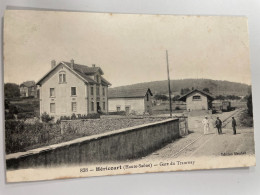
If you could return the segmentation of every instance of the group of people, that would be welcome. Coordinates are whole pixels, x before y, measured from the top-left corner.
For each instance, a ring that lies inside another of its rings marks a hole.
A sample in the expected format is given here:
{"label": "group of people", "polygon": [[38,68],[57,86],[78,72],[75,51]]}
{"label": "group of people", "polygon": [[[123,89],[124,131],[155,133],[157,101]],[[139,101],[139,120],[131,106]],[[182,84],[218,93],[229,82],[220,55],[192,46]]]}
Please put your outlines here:
{"label": "group of people", "polygon": [[[202,123],[204,127],[204,134],[208,134],[210,130],[210,124],[209,120],[207,116],[205,116],[205,117],[202,122]],[[222,134],[222,122],[220,118],[218,116],[215,122],[215,126],[217,129],[217,131],[219,135]],[[234,117],[232,117],[232,123],[233,133],[235,136],[236,132],[236,125],[237,127],[236,121]]]}

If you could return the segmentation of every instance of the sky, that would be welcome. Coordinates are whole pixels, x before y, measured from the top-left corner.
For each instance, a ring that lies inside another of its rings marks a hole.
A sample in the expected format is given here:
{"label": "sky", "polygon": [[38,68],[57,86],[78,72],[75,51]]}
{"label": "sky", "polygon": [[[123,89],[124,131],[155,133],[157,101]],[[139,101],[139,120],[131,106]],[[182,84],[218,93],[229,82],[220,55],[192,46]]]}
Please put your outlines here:
{"label": "sky", "polygon": [[249,44],[247,22],[247,17],[207,16],[189,16],[155,15],[121,14],[97,13],[71,12],[18,10],[7,10],[4,17],[4,82],[21,83],[28,80],[33,80],[37,81],[51,69],[51,60],[58,62],[74,59],[75,63],[91,66],[93,64],[102,68],[105,78],[111,83],[113,87],[143,82],[162,80],[167,80],[166,51],[168,51],[170,72],[171,79],[199,78],[205,78],[217,80],[224,80],[242,83],[251,84],[251,79],[249,55]]}

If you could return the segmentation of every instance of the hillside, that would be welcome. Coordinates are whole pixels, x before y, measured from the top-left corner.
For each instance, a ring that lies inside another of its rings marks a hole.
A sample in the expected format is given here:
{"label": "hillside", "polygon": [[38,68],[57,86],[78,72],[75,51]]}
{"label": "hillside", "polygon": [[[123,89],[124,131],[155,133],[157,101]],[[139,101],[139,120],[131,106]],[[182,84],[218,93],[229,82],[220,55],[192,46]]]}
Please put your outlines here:
{"label": "hillside", "polygon": [[[175,94],[180,94],[181,89],[184,88],[199,88],[197,89],[209,88],[210,92],[214,95],[231,95],[244,96],[248,94],[249,88],[250,86],[246,84],[224,81],[205,79],[184,79],[182,80],[171,80],[171,89],[174,95]],[[131,85],[123,86],[108,89],[111,91],[116,90],[117,90],[121,88],[128,89],[142,89],[147,90],[145,89],[150,88],[153,93],[156,94],[167,94],[168,92],[168,84],[167,86],[168,80],[163,80],[165,81],[156,81],[143,83],[139,83]]]}

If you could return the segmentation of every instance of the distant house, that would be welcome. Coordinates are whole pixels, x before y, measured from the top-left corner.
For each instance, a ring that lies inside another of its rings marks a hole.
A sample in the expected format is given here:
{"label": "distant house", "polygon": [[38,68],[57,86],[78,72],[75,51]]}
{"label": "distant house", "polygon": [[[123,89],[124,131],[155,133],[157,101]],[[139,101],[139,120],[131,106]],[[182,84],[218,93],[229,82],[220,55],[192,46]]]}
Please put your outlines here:
{"label": "distant house", "polygon": [[27,81],[25,82],[24,82],[19,86],[20,90],[20,96],[23,97],[36,97],[37,95],[37,89],[36,85],[34,81]]}
{"label": "distant house", "polygon": [[214,99],[214,97],[210,94],[204,91],[198,90],[199,89],[195,89],[184,95],[179,98],[180,101],[185,101],[186,103],[186,107],[188,111],[199,110],[207,110],[211,109],[212,103],[212,102]]}
{"label": "distant house", "polygon": [[109,108],[109,112],[116,112],[125,111],[127,115],[133,113],[138,114],[151,113],[152,109],[152,98],[153,94],[149,88],[147,90],[141,89],[128,89],[120,88],[122,89],[117,89],[109,90],[108,100]]}
{"label": "distant house", "polygon": [[103,77],[104,74],[101,68],[94,65],[91,67],[85,65],[75,64],[73,59],[71,62],[66,62],[62,61],[56,65],[56,61],[52,61],[51,69],[36,83],[39,87],[40,92],[40,113],[46,113],[55,117],[66,116],[71,116],[73,113],[77,115],[77,114],[86,115],[90,113],[104,112],[105,114],[108,110],[108,102],[107,98],[108,88],[111,84]]}

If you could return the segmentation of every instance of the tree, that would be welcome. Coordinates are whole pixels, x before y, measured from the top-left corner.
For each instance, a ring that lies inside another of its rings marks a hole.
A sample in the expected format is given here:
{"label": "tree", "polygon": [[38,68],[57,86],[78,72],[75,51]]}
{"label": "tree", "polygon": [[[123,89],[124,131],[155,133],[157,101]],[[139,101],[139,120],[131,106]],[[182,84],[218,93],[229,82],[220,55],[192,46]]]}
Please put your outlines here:
{"label": "tree", "polygon": [[216,99],[219,100],[224,100],[225,98],[225,96],[221,95],[216,96]]}
{"label": "tree", "polygon": [[157,94],[153,97],[157,100],[161,100],[164,101],[168,100],[168,97],[165,95],[159,94]]}
{"label": "tree", "polygon": [[177,101],[180,97],[180,95],[177,95],[172,98],[173,101]]}
{"label": "tree", "polygon": [[249,114],[251,116],[253,116],[253,112],[252,99],[252,94],[250,94],[247,99],[248,115]]}
{"label": "tree", "polygon": [[182,87],[180,94],[181,92],[181,95],[184,95],[184,89]]}
{"label": "tree", "polygon": [[4,84],[4,92],[5,98],[10,98],[19,97],[20,95],[19,85],[18,85],[14,83],[8,83]]}
{"label": "tree", "polygon": [[204,88],[203,91],[209,93],[210,93],[210,92],[209,88]]}
{"label": "tree", "polygon": [[188,88],[182,88],[181,91],[181,95],[184,95],[190,92],[191,90]]}
{"label": "tree", "polygon": [[54,118],[55,117],[51,116],[45,112],[41,115],[41,119],[43,123],[44,122],[47,123],[52,121]]}
{"label": "tree", "polygon": [[184,94],[186,94],[190,92],[191,90],[189,88],[185,88],[184,90]]}

